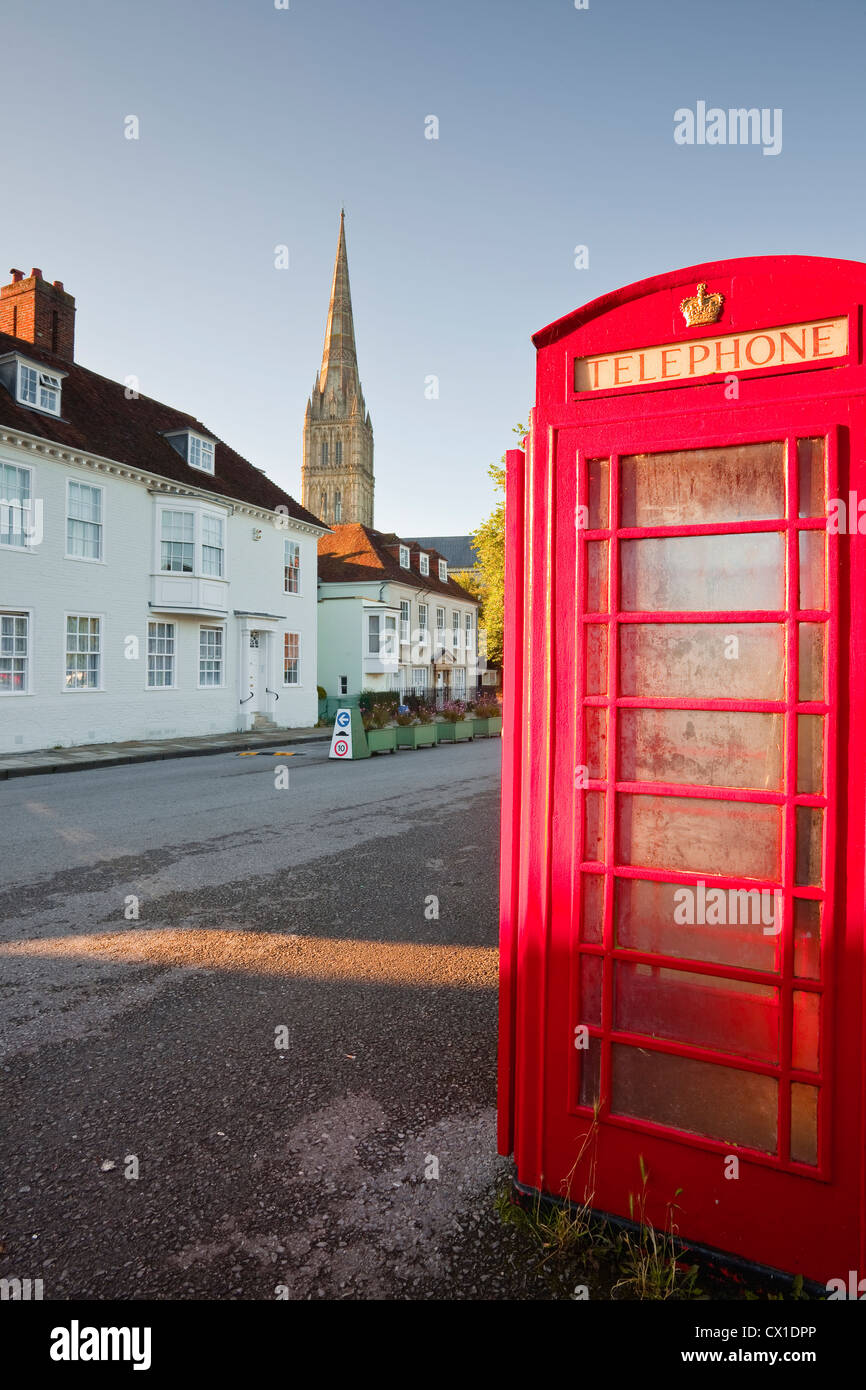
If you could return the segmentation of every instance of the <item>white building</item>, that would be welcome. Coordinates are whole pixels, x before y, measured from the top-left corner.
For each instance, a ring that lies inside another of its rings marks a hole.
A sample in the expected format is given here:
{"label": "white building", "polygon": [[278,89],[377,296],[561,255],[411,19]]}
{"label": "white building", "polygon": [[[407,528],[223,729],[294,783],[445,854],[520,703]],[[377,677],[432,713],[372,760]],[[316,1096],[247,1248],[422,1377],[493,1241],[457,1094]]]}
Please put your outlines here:
{"label": "white building", "polygon": [[457,699],[475,696],[480,680],[478,603],[448,575],[447,562],[435,552],[360,524],[336,525],[319,543],[319,682],[330,697],[357,695],[362,689],[439,692],[441,696]]}
{"label": "white building", "polygon": [[310,727],[317,719],[317,542],[326,527],[195,419],[87,370],[73,362],[74,302],[58,281],[51,285],[35,270],[0,289],[0,751],[249,730],[257,727]]}

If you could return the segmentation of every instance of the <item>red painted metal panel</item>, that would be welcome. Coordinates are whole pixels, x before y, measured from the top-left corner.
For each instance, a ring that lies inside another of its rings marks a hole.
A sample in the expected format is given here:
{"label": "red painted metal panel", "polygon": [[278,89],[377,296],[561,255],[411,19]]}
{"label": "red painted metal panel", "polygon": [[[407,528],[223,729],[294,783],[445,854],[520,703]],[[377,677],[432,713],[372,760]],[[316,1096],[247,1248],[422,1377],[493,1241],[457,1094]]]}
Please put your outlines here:
{"label": "red painted metal panel", "polygon": [[[521,759],[520,695],[523,670],[523,645],[518,642],[503,672],[503,726],[502,765],[503,803],[500,870],[500,957],[498,1103],[498,1144],[500,1152],[511,1153],[514,1143],[514,1095],[517,1058],[515,1047],[516,1010],[517,910],[517,863],[520,852],[520,842],[516,832],[520,817],[520,784],[518,775]],[[509,450],[506,455],[506,544],[504,620],[510,631],[519,631],[522,626],[524,555],[524,490],[525,456],[523,450]]]}
{"label": "red painted metal panel", "polygon": [[[649,1216],[662,1224],[676,1192],[684,1237],[823,1281],[866,1265],[863,928],[866,783],[862,711],[866,697],[866,572],[856,501],[866,497],[866,375],[861,354],[866,265],[801,257],[764,257],[689,268],[619,290],[536,334],[538,378],[523,496],[519,466],[510,469],[505,671],[514,707],[504,729],[503,852],[503,984],[500,1149],[514,1152],[520,1182],[627,1217],[642,1158],[650,1171]],[[573,389],[575,359],[841,318],[848,321],[848,350],[831,359],[742,372],[733,393],[725,375],[579,393]],[[704,938],[683,933],[669,909],[679,893],[741,905],[778,892],[781,930],[730,930]],[[719,324],[685,328],[677,306],[702,281],[726,296]],[[713,476],[732,453],[758,463],[749,477],[776,500],[732,498]],[[836,535],[826,503],[854,494],[855,533]],[[720,641],[748,650],[737,672],[718,663]],[[649,486],[645,524],[632,524],[638,476]],[[821,476],[825,493],[820,507],[809,496]],[[709,518],[693,499],[707,491]]]}

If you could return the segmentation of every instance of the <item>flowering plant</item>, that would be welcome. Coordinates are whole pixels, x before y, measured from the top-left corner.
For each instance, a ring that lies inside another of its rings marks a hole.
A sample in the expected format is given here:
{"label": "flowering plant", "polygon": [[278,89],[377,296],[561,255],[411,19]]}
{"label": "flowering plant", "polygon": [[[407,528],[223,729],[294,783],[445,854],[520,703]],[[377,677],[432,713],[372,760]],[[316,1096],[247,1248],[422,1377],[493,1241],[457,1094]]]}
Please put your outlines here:
{"label": "flowering plant", "polygon": [[444,703],[439,712],[447,722],[456,723],[465,719],[467,710],[466,702],[458,700],[454,700]]}

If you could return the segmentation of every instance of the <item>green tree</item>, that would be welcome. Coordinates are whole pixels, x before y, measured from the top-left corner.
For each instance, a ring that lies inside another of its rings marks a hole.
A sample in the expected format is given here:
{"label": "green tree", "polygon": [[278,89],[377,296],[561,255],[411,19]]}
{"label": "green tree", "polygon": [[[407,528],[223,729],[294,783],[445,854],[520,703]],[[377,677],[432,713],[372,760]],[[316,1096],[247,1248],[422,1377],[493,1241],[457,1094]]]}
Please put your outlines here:
{"label": "green tree", "polygon": [[[489,464],[488,471],[496,493],[500,494],[491,513],[472,535],[472,546],[478,558],[477,569],[454,572],[453,577],[480,602],[479,626],[487,631],[487,658],[490,663],[501,666],[503,655],[505,541],[505,455],[498,464]],[[522,439],[527,433],[526,427],[519,423],[512,431]]]}

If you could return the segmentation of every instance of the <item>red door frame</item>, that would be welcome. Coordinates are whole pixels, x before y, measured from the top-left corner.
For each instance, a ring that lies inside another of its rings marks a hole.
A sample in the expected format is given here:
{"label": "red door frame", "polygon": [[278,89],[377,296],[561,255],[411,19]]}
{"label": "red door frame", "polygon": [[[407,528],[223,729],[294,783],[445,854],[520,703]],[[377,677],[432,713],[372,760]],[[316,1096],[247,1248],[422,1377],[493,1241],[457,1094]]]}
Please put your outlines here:
{"label": "red door frame", "polygon": [[[838,454],[839,482],[828,471],[827,496],[866,495],[862,303],[866,298],[866,266],[797,257],[752,259],[694,267],[624,288],[538,333],[538,388],[526,458],[517,450],[508,455],[502,899],[503,993],[500,1062],[500,1150],[515,1153],[520,1182],[561,1196],[592,1120],[576,1103],[572,1028],[577,1012],[575,956],[619,957],[612,939],[612,897],[607,893],[603,948],[579,946],[571,848],[586,793],[574,790],[573,768],[585,762],[580,698],[583,645],[574,636],[584,626],[573,597],[585,591],[584,550],[594,533],[578,534],[572,521],[587,477],[579,458],[825,434]],[[824,996],[824,1029],[818,1081],[832,1121],[819,1129],[822,1146],[817,1170],[641,1121],[609,1116],[607,1078],[612,1020],[612,963],[604,970],[602,1106],[592,1148],[596,1160],[593,1205],[626,1217],[628,1192],[638,1190],[638,1154],[650,1169],[649,1216],[660,1223],[676,1189],[684,1188],[679,1224],[686,1238],[821,1280],[865,1270],[863,1071],[864,735],[851,713],[866,701],[866,626],[862,604],[850,600],[865,590],[863,540],[856,536],[829,536],[828,581],[839,589],[828,601],[841,640],[829,642],[826,863],[835,869],[825,882],[832,913],[835,959],[825,959],[820,983],[806,988]],[[574,357],[848,315],[849,353],[831,365],[743,373],[738,400],[727,401],[723,377],[580,395],[571,389]],[[761,1066],[725,1056],[726,1065],[777,1076],[782,1097],[791,1078],[792,982],[791,892],[781,941],[782,1037],[778,1064]],[[792,887],[795,742],[787,738],[785,794],[755,795],[701,787],[708,799],[763,801],[782,807],[784,884]],[[726,309],[717,328],[680,329],[671,309],[702,280],[725,293]],[[691,527],[694,533],[776,529],[787,537],[788,572],[796,575],[796,469],[789,441],[787,522]],[[606,780],[588,788],[607,792],[605,876],[612,877],[615,860],[613,796],[631,789],[613,782],[617,703],[609,688],[608,766]],[[777,616],[787,629],[785,719],[793,720],[797,617],[790,608]],[[609,519],[610,614],[617,614],[616,510]],[[722,1157],[733,1152],[742,1159],[737,1183],[724,1179]],[[787,1155],[789,1109],[780,1101],[779,1155]],[[663,1050],[701,1058],[703,1049],[665,1042]],[[682,786],[653,784],[653,794],[683,796]],[[760,972],[725,969],[727,976],[770,980]],[[712,975],[712,965],[689,962],[688,969]],[[821,798],[796,795],[797,805],[820,804]],[[682,960],[654,957],[655,964],[683,966]]]}

